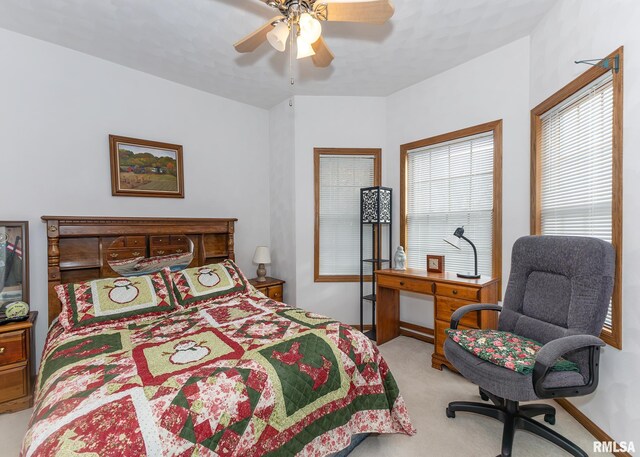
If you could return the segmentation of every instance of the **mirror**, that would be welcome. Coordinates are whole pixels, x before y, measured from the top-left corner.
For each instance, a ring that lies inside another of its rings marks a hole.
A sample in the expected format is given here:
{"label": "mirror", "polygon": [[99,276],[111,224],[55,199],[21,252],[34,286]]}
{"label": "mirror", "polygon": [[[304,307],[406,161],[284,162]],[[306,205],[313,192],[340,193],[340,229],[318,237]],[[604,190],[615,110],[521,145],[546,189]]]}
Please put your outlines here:
{"label": "mirror", "polygon": [[105,253],[108,265],[118,274],[122,276],[135,276],[153,273],[168,267],[173,271],[185,268],[190,264],[194,256],[194,244],[186,235],[143,235],[141,236],[122,236],[113,241]]}
{"label": "mirror", "polygon": [[0,306],[9,303],[17,301],[23,301],[28,302],[29,298],[28,273],[28,222],[0,222]]}

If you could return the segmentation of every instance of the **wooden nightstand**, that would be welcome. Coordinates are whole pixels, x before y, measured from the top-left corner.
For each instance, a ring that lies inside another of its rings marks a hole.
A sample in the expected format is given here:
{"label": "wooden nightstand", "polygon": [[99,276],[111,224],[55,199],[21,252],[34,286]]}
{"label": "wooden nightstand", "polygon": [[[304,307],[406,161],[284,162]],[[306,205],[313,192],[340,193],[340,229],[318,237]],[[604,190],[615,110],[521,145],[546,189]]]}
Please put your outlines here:
{"label": "wooden nightstand", "polygon": [[33,347],[34,339],[34,325],[37,315],[37,311],[31,311],[28,319],[24,321],[0,325],[0,413],[15,412],[31,407],[33,403],[32,374],[34,363],[33,357],[34,353]]}
{"label": "wooden nightstand", "polygon": [[276,301],[283,302],[283,286],[285,283],[285,281],[278,279],[270,277],[266,277],[266,281],[262,282],[258,282],[255,278],[248,280],[252,285],[263,294]]}

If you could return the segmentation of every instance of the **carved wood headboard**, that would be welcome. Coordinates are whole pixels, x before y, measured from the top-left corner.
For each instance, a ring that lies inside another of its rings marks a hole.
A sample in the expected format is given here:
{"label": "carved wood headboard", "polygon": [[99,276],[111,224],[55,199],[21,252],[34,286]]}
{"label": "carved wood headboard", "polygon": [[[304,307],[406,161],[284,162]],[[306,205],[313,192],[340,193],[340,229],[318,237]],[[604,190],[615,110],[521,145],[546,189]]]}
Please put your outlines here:
{"label": "carved wood headboard", "polygon": [[43,216],[42,220],[47,224],[48,252],[48,319],[49,325],[61,312],[61,305],[53,287],[59,284],[119,276],[108,264],[108,251],[114,241],[120,237],[130,237],[138,241],[142,240],[147,246],[152,237],[179,235],[187,236],[193,244],[194,255],[190,267],[199,266],[217,262],[227,259],[235,260],[234,245],[234,228],[235,218],[213,219],[189,218],[154,218]]}

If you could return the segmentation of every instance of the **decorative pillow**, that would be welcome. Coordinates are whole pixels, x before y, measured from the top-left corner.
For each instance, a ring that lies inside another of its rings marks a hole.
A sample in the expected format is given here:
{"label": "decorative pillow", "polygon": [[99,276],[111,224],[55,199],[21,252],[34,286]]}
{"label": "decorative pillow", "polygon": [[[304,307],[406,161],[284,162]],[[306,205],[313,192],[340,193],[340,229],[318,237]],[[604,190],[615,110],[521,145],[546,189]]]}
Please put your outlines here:
{"label": "decorative pillow", "polygon": [[[455,329],[447,329],[448,337],[469,352],[481,359],[502,367],[524,374],[532,374],[535,363],[535,358],[542,345],[536,341],[513,334],[505,331],[476,329],[465,330]],[[552,369],[554,371],[579,371],[578,366],[573,362],[560,358]]]}
{"label": "decorative pillow", "polygon": [[230,260],[226,260],[220,263],[186,269],[171,274],[175,295],[180,306],[187,307],[197,305],[215,299],[223,298],[248,292],[248,282],[238,267]]}
{"label": "decorative pillow", "polygon": [[55,290],[62,304],[62,310],[60,314],[60,323],[67,330],[83,327],[98,325],[105,322],[122,321],[130,319],[159,315],[176,309],[175,299],[172,292],[170,274],[170,270],[166,269],[152,275],[101,279],[73,284],[56,285]]}
{"label": "decorative pillow", "polygon": [[190,263],[193,258],[193,253],[189,252],[186,253],[172,254],[141,259],[134,268],[138,273],[136,274],[149,274],[160,270],[164,268],[169,268],[173,271],[185,268]]}

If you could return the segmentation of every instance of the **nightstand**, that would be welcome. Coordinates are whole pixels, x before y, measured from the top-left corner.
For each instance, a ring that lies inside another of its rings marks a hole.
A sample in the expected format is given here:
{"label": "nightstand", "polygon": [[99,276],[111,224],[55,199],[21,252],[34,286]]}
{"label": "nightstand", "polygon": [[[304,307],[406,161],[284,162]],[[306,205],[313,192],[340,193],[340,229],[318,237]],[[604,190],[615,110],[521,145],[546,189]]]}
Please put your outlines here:
{"label": "nightstand", "polygon": [[285,281],[278,279],[270,277],[266,277],[266,281],[262,282],[258,282],[255,278],[248,280],[252,285],[263,294],[276,301],[282,302],[283,298],[283,286],[285,283]]}
{"label": "nightstand", "polygon": [[0,325],[0,413],[14,412],[29,408],[33,405],[33,396],[32,375],[34,364],[33,358],[34,354],[33,346],[34,342],[34,325],[37,315],[37,311],[31,311],[28,320]]}

